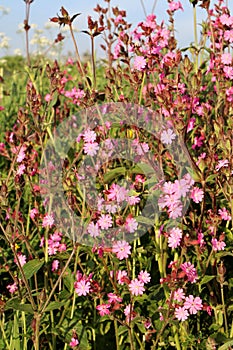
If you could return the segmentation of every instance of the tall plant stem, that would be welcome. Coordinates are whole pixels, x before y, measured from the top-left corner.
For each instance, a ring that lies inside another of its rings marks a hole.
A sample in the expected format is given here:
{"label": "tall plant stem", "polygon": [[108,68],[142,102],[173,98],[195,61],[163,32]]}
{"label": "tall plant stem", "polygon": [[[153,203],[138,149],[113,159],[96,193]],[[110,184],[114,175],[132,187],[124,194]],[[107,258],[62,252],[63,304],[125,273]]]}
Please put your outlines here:
{"label": "tall plant stem", "polygon": [[94,37],[95,36],[91,35],[91,53],[92,65],[93,81],[93,87],[95,91],[96,88],[96,72],[95,59],[94,44]]}
{"label": "tall plant stem", "polygon": [[80,72],[80,73],[85,81],[86,81],[87,85],[87,86],[90,90],[91,87],[89,82],[87,78],[83,69],[82,62],[81,64],[81,59],[78,48],[74,35],[73,28],[72,29],[72,24],[69,24],[69,27],[72,39],[75,49],[76,56],[78,64],[78,68]]}
{"label": "tall plant stem", "polygon": [[40,311],[40,315],[42,315],[45,311],[45,310],[49,303],[54,293],[62,278],[72,258],[75,253],[78,246],[77,242],[74,246],[72,251],[65,265],[51,291],[45,303]]}
{"label": "tall plant stem", "polygon": [[29,23],[30,7],[31,2],[30,1],[26,1],[26,14],[24,22],[24,26],[26,39],[26,49],[27,63],[29,67],[31,64],[30,60],[29,45],[29,30],[30,28]]}
{"label": "tall plant stem", "polygon": [[198,69],[198,53],[197,51],[198,47],[198,43],[197,26],[197,15],[196,6],[194,6],[193,9],[193,20],[194,36],[195,52],[195,69],[196,73]]}
{"label": "tall plant stem", "polygon": [[145,17],[147,16],[146,9],[144,4],[144,0],[140,0],[142,7]]}
{"label": "tall plant stem", "polygon": [[153,14],[155,10],[155,8],[157,4],[157,0],[154,0],[153,6],[151,12]]}
{"label": "tall plant stem", "polygon": [[226,311],[225,300],[224,295],[223,284],[221,284],[221,295],[223,310],[224,319],[225,327],[226,335],[228,338],[228,325]]}
{"label": "tall plant stem", "polygon": [[116,350],[120,350],[119,339],[118,332],[118,328],[117,321],[118,320],[114,319],[114,324],[115,334],[116,346]]}

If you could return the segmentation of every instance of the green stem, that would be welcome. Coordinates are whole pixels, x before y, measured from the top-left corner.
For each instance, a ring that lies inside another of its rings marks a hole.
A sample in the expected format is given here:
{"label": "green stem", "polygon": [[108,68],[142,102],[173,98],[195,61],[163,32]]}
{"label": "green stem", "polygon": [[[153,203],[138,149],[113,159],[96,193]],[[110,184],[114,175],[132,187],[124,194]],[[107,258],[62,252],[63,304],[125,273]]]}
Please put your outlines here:
{"label": "green stem", "polygon": [[2,315],[3,320],[1,320],[0,325],[1,332],[3,337],[3,339],[7,347],[7,349],[11,350],[10,349],[10,344],[8,342],[6,334],[4,328],[5,319],[5,315],[3,312]]}
{"label": "green stem", "polygon": [[69,264],[72,259],[75,252],[78,246],[78,244],[76,244],[73,248],[73,249],[65,265],[51,291],[45,303],[40,311],[40,315],[42,315],[45,311],[45,310],[49,303],[54,293],[62,278]]}
{"label": "green stem", "polygon": [[37,312],[34,316],[35,322],[35,337],[34,344],[35,350],[40,350],[40,344],[39,340],[40,326],[41,314],[40,316]]}
{"label": "green stem", "polygon": [[197,17],[196,6],[194,6],[193,9],[193,19],[194,33],[194,37],[195,51],[194,56],[195,54],[195,70],[197,73],[198,67],[198,53],[196,51],[198,48],[198,43],[197,26]]}
{"label": "green stem", "polygon": [[92,34],[91,36],[91,49],[92,65],[93,81],[93,87],[95,91],[96,88],[96,72],[95,59],[94,44],[94,38]]}
{"label": "green stem", "polygon": [[223,284],[221,284],[221,296],[223,309],[224,319],[225,325],[226,335],[228,338],[228,325],[226,311],[225,300],[224,295]]}
{"label": "green stem", "polygon": [[118,328],[117,321],[118,320],[114,319],[114,324],[115,334],[116,346],[116,350],[120,350],[119,338],[118,333]]}
{"label": "green stem", "polygon": [[176,346],[176,350],[181,350],[181,346],[180,344],[178,332],[178,328],[174,325],[173,324],[172,328],[174,336],[174,338]]}
{"label": "green stem", "polygon": [[80,72],[83,78],[87,84],[87,86],[90,90],[91,87],[89,82],[87,78],[83,69],[80,56],[78,48],[74,35],[73,29],[71,23],[69,26],[72,39],[75,49],[77,59]]}
{"label": "green stem", "polygon": [[128,331],[130,342],[130,350],[135,350],[133,337],[132,330],[131,324],[128,329]]}

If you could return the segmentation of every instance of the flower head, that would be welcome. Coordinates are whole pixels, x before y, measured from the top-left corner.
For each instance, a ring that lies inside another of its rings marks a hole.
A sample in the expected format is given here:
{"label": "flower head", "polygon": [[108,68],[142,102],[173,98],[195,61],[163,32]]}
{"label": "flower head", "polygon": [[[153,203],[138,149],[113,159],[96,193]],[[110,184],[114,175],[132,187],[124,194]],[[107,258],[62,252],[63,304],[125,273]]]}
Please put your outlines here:
{"label": "flower head", "polygon": [[150,282],[151,278],[150,274],[146,271],[142,271],[144,270],[140,271],[139,275],[138,276],[139,281],[140,281],[145,284]]}
{"label": "flower head", "polygon": [[183,307],[179,307],[175,309],[175,317],[180,321],[184,321],[188,318],[188,314],[189,315],[187,310]]}
{"label": "flower head", "polygon": [[51,228],[54,224],[54,220],[53,215],[47,214],[46,214],[43,219],[42,226],[43,227],[49,227]]}
{"label": "flower head", "polygon": [[133,279],[129,285],[129,289],[132,295],[139,296],[137,295],[142,295],[145,290],[144,285],[145,284],[138,279],[134,279],[134,281]]}
{"label": "flower head", "polygon": [[172,228],[169,233],[168,242],[168,246],[172,248],[178,248],[176,247],[180,246],[181,241],[182,237],[182,230],[178,228]]}
{"label": "flower head", "polygon": [[102,304],[97,306],[96,308],[99,312],[100,316],[108,315],[110,314],[110,310],[109,309],[111,306],[111,304],[107,303],[109,304]]}
{"label": "flower head", "polygon": [[136,56],[134,60],[134,63],[133,68],[136,70],[142,71],[146,66],[146,59],[142,56]]}
{"label": "flower head", "polygon": [[131,253],[131,251],[130,253],[131,247],[128,242],[121,240],[123,241],[118,241],[114,244],[113,245],[112,252],[115,253],[116,253],[117,257],[119,260],[123,260],[124,258],[128,258]]}
{"label": "flower head", "polygon": [[77,281],[74,283],[75,291],[79,296],[83,296],[82,295],[86,296],[90,291],[91,285],[90,287],[90,282],[84,279],[79,280],[81,281]]}
{"label": "flower head", "polygon": [[190,314],[196,314],[197,312],[198,311],[202,309],[203,305],[202,306],[202,301],[200,297],[194,297],[193,295],[189,295],[189,296],[185,298],[184,308],[189,311]]}

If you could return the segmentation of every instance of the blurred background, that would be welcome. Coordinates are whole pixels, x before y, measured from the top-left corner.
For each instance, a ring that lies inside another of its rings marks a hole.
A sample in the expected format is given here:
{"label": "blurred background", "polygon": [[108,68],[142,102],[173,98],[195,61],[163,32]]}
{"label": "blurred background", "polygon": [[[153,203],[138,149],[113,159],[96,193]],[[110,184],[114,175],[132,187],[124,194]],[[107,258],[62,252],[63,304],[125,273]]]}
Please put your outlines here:
{"label": "blurred background", "polygon": [[[53,42],[60,30],[66,38],[56,49],[51,51],[50,55],[55,56],[59,55],[63,56],[72,55],[74,51],[70,37],[66,27],[59,29],[59,25],[55,23],[50,22],[49,18],[53,17],[60,13],[61,6],[65,7],[71,15],[78,13],[82,13],[74,22],[75,34],[81,55],[89,54],[90,48],[90,42],[85,34],[80,31],[87,29],[87,16],[90,15],[93,19],[97,19],[97,13],[92,10],[98,3],[102,6],[106,7],[107,3],[102,0],[51,0],[47,1],[43,0],[34,0],[31,6],[29,23],[31,26],[29,33],[31,53],[35,52],[43,54],[48,46]],[[23,22],[25,18],[25,4],[24,0],[0,0],[0,57],[8,55],[25,55],[25,35],[23,27]],[[181,0],[184,11],[177,11],[175,14],[175,20],[176,37],[181,48],[189,46],[194,40],[193,35],[193,7],[188,0]],[[145,13],[150,14],[155,2],[154,0],[144,0],[145,9],[143,11],[142,0],[112,0],[111,4],[127,11],[127,19],[134,26],[145,18]],[[163,19],[166,23],[168,19],[167,10],[168,6],[166,0],[157,0],[154,13],[156,14],[159,24]],[[197,22],[199,27],[206,17],[206,11],[197,5]],[[96,54],[98,58],[103,54],[102,50],[96,44]],[[233,0],[228,1],[231,12],[233,14]],[[218,1],[212,1],[212,5]]]}

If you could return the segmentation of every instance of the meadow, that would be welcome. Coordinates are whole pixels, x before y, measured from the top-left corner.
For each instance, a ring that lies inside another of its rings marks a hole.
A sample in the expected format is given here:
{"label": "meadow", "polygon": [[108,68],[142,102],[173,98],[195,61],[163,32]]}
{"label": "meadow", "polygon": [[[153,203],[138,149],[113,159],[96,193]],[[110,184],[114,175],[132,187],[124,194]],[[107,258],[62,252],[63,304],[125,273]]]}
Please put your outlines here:
{"label": "meadow", "polygon": [[[168,23],[158,22],[154,13],[147,14],[135,27],[128,22],[126,10],[111,6],[111,0],[104,0],[104,6],[97,5],[87,20],[88,30],[84,30],[91,49],[89,56],[82,57],[73,26],[79,15],[63,7],[49,20],[57,25],[57,36],[44,53],[31,53],[28,37],[30,30],[30,8],[34,0],[24,0],[26,11],[24,30],[26,46],[24,56],[5,56],[0,62],[0,335],[0,349],[8,350],[49,349],[110,350],[211,349],[227,350],[233,348],[233,143],[232,135],[233,121],[233,18],[225,1],[188,0],[193,10],[194,42],[185,48],[180,47],[176,39],[176,13],[183,10],[181,1],[167,0]],[[66,26],[74,47],[72,56],[58,59],[51,58],[48,53],[66,39],[59,30]],[[206,19],[199,27],[196,22],[196,10],[200,5],[206,12]],[[103,58],[99,59],[96,54],[96,37],[102,37]]]}

